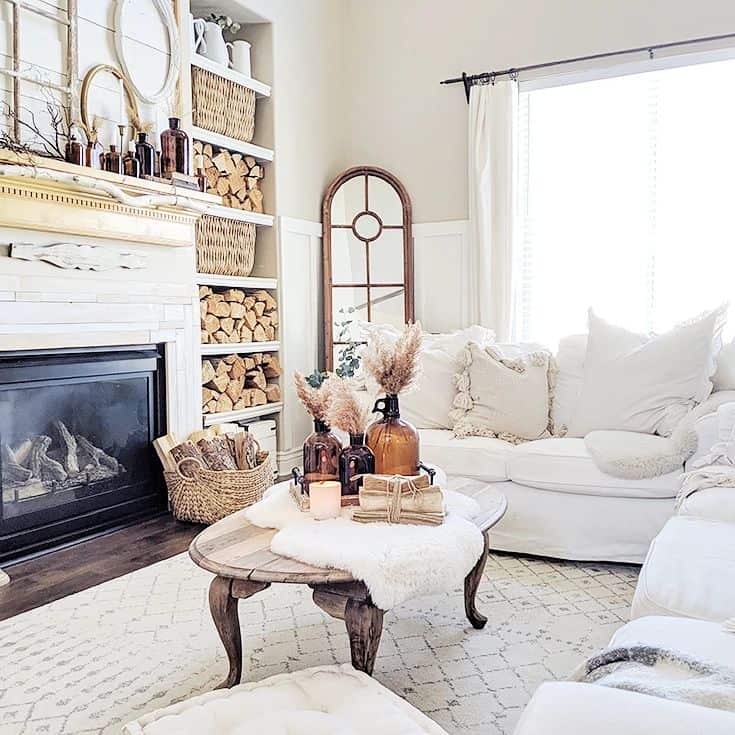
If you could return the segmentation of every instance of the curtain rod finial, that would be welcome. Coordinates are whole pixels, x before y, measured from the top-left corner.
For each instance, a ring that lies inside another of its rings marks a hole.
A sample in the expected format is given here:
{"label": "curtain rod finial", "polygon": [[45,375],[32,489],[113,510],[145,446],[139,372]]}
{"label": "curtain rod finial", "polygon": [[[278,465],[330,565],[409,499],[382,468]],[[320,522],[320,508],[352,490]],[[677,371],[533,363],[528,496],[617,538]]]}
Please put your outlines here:
{"label": "curtain rod finial", "polygon": [[471,80],[465,72],[462,72],[462,82],[464,87],[467,103],[469,103],[470,97]]}

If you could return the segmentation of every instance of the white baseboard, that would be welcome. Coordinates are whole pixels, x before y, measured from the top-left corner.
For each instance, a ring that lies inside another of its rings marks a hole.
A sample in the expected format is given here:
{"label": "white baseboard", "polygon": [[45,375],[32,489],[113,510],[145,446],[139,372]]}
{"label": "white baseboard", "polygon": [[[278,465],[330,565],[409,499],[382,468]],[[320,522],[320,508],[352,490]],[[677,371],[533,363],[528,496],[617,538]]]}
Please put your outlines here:
{"label": "white baseboard", "polygon": [[10,578],[1,568],[0,570],[0,587],[1,587],[10,583]]}
{"label": "white baseboard", "polygon": [[290,476],[292,469],[297,466],[301,467],[303,455],[301,446],[277,453],[277,457],[278,473],[279,477],[283,477]]}

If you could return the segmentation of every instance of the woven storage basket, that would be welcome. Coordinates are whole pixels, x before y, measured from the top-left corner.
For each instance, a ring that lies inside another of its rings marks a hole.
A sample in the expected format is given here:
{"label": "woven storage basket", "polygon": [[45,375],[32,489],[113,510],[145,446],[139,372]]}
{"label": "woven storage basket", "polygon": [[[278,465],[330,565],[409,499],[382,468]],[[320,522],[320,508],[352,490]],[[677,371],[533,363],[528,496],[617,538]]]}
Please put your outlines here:
{"label": "woven storage basket", "polygon": [[249,143],[253,139],[255,124],[255,92],[235,82],[198,67],[192,67],[192,117],[194,125],[222,135],[228,136]]}
{"label": "woven storage basket", "polygon": [[198,459],[187,457],[180,461],[175,472],[164,472],[173,515],[179,520],[200,523],[211,524],[232,513],[250,506],[261,499],[265,490],[273,484],[273,468],[269,452],[258,450],[257,457],[258,464],[253,470],[215,471],[204,468]]}
{"label": "woven storage basket", "polygon": [[196,223],[197,272],[201,273],[247,277],[251,274],[254,265],[256,229],[254,224],[204,214]]}

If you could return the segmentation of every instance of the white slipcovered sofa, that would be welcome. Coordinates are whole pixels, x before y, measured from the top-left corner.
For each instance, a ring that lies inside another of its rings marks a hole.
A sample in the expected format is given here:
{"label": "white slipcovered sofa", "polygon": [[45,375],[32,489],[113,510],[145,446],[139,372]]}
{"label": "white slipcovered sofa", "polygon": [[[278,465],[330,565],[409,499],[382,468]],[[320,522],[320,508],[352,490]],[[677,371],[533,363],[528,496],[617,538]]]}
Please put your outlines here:
{"label": "white slipcovered sofa", "polygon": [[[735,487],[714,487],[698,491],[685,500],[674,517],[668,520],[651,545],[640,574],[631,610],[632,621],[617,631],[610,643],[611,647],[642,644],[680,652],[700,661],[735,669],[735,634],[721,624],[735,615]],[[599,735],[664,733],[668,735],[735,733],[735,715],[731,712],[588,684],[564,682],[543,684],[535,693],[518,724],[516,735],[557,735],[595,731]],[[732,437],[732,412],[721,410],[707,417],[708,432]],[[723,416],[729,415],[730,426],[723,426]]]}
{"label": "white slipcovered sofa", "polygon": [[[621,479],[602,472],[591,457],[582,438],[549,438],[515,445],[496,438],[474,437],[456,438],[451,430],[421,429],[421,459],[442,467],[449,476],[463,476],[494,484],[505,493],[508,500],[508,512],[491,533],[490,541],[492,549],[583,561],[643,562],[652,541],[673,513],[682,468],[666,475],[642,480]],[[735,391],[717,391],[696,410],[702,415],[693,424],[698,437],[698,450],[688,464],[708,450],[716,439],[716,416],[712,411],[721,403],[735,400]]]}

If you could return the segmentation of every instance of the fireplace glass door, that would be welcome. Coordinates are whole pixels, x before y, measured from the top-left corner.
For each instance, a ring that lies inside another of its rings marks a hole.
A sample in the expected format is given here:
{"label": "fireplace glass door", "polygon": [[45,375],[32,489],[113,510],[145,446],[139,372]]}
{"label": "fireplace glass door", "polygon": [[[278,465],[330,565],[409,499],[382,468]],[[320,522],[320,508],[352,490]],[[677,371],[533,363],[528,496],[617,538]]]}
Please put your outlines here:
{"label": "fireplace glass door", "polygon": [[150,444],[163,429],[160,353],[153,349],[76,353],[72,352],[0,357],[0,483],[3,491],[0,506],[0,559],[14,557],[125,521],[137,515],[165,507],[160,476]]}

